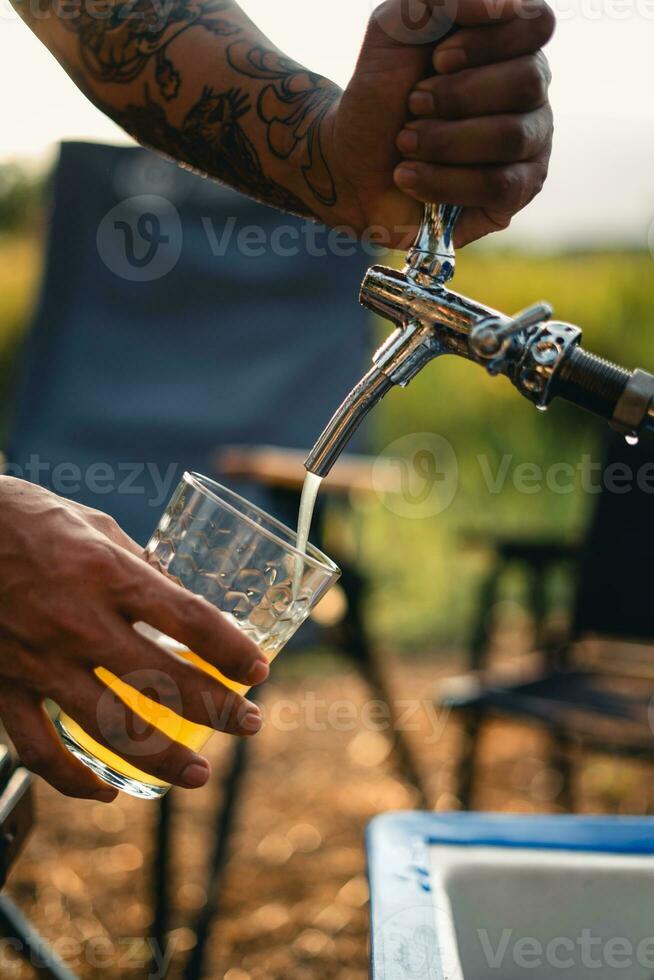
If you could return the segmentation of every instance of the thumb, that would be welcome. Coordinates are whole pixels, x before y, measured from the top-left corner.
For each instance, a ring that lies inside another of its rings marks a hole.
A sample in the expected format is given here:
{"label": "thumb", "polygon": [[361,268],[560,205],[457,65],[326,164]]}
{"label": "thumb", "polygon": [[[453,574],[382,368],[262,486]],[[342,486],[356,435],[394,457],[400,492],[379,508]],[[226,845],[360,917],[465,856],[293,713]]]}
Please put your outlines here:
{"label": "thumb", "polygon": [[[451,21],[436,12],[430,0],[386,0],[371,14],[352,80],[356,85],[360,98],[363,90],[370,89],[368,97],[371,104],[385,105],[389,115],[396,117],[400,102],[403,120],[406,116],[408,95],[419,81],[433,74],[432,57],[435,44],[447,35]],[[455,8],[458,0],[443,0]]]}

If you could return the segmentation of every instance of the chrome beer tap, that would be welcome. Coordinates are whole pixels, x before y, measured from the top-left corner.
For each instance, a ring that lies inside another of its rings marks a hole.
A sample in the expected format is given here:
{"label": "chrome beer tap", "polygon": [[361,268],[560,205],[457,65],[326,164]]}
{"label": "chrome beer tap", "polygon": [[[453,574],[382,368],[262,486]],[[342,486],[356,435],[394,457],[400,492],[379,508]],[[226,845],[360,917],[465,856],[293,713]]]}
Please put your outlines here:
{"label": "chrome beer tap", "polygon": [[449,353],[477,362],[491,374],[506,376],[523,396],[545,411],[554,397],[560,396],[608,420],[613,427],[627,436],[636,436],[644,428],[654,429],[654,376],[642,370],[630,372],[582,349],[580,327],[553,319],[551,306],[541,302],[512,317],[447,289],[455,270],[454,229],[461,208],[449,205],[426,205],[420,230],[401,271],[378,265],[369,269],[361,287],[360,303],[395,324],[394,330],[373,356],[372,367],[344,400],[316,442],[305,463],[306,470],[324,478],[369,410],[395,385],[403,387],[432,359]]}

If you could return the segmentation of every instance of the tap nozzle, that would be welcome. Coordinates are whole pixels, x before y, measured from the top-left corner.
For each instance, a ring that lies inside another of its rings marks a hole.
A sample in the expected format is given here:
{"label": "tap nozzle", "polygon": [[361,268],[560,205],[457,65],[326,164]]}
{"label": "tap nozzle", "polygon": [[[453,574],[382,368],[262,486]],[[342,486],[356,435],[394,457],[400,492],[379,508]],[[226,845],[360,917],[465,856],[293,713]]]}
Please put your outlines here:
{"label": "tap nozzle", "polygon": [[316,442],[304,464],[307,471],[323,478],[327,475],[359,426],[372,407],[374,407],[394,384],[374,365],[355,387],[346,397],[334,414]]}
{"label": "tap nozzle", "polygon": [[419,301],[425,292],[449,280],[454,273],[455,261],[452,232],[461,208],[453,206],[426,205],[422,222],[415,241],[408,253],[404,273],[397,273],[397,282],[392,281],[393,270],[376,267],[369,270],[362,286],[360,302],[394,321],[399,327],[374,355],[372,368],[347,396],[336,411],[316,442],[305,463],[307,471],[325,477],[363,419],[394,384],[405,385],[437,351],[433,343],[433,332],[420,315],[412,316],[412,299]]}

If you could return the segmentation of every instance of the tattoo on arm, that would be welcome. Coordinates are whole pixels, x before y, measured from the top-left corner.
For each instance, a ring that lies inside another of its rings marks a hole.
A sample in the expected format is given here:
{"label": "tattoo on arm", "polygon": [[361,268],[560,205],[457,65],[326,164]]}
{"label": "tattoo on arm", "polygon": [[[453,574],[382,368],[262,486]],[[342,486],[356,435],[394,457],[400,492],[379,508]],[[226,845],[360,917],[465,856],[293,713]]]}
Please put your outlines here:
{"label": "tattoo on arm", "polygon": [[231,89],[223,93],[218,93],[207,87],[185,117],[180,127],[170,125],[162,106],[152,100],[145,84],[143,104],[129,105],[119,114],[117,121],[142,142],[158,149],[175,159],[186,163],[204,175],[211,175],[240,191],[273,206],[310,217],[311,213],[302,200],[271,179],[265,174],[256,149],[240,125],[240,121],[251,109],[248,95],[237,89]]}
{"label": "tattoo on arm", "polygon": [[331,206],[336,202],[335,184],[322,148],[321,133],[323,119],[338,96],[338,90],[325,78],[306,69],[275,52],[258,45],[253,47],[245,40],[230,44],[227,54],[230,65],[237,71],[252,78],[270,81],[260,92],[257,107],[259,117],[267,126],[268,147],[275,156],[287,160],[295,151],[300,155],[301,167],[305,182],[315,197],[324,205]]}
{"label": "tattoo on arm", "polygon": [[125,83],[133,81],[143,72],[151,59],[155,60],[155,75],[158,89],[167,101],[176,97],[182,76],[167,56],[167,49],[171,43],[192,27],[199,26],[218,36],[230,36],[240,32],[240,28],[217,15],[231,6],[231,0],[175,0],[172,6],[168,4],[161,5],[149,0],[120,0],[108,10],[108,16],[100,18],[82,5],[75,19],[62,21],[66,27],[79,36],[81,60],[85,69],[94,80],[105,83]]}

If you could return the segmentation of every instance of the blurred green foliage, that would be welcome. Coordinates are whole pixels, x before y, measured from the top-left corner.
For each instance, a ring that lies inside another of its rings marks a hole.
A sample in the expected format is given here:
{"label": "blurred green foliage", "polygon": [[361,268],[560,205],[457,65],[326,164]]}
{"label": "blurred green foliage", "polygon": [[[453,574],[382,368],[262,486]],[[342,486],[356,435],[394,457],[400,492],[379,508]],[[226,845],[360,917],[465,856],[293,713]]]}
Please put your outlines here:
{"label": "blurred green foliage", "polygon": [[23,166],[9,162],[0,164],[0,233],[15,233],[33,227],[40,219],[43,202],[44,186],[44,179],[41,173],[30,174]]}
{"label": "blurred green foliage", "polygon": [[[480,368],[458,359],[445,358],[430,365],[406,390],[394,389],[376,411],[372,424],[376,448],[381,451],[392,442],[411,433],[437,433],[453,446],[458,466],[458,488],[452,503],[437,516],[414,518],[399,515],[375,498],[352,501],[352,510],[343,524],[357,524],[361,562],[371,581],[371,626],[381,641],[399,647],[433,646],[464,641],[468,633],[478,583],[488,557],[486,550],[465,543],[468,532],[573,536],[582,531],[595,498],[577,484],[571,493],[558,493],[546,488],[525,494],[514,482],[515,468],[526,462],[540,466],[544,474],[554,463],[578,464],[585,453],[597,461],[604,424],[565,404],[557,402],[544,416],[519,396],[505,379],[491,379]],[[455,288],[508,313],[544,298],[554,305],[556,317],[580,324],[584,330],[584,346],[630,367],[654,368],[654,282],[652,258],[644,253],[543,255],[510,253],[475,246],[460,254]],[[0,170],[0,449],[4,438],[4,409],[17,344],[34,303],[42,259],[38,227],[38,184]],[[504,466],[506,478],[499,493],[493,492],[488,483]]]}

